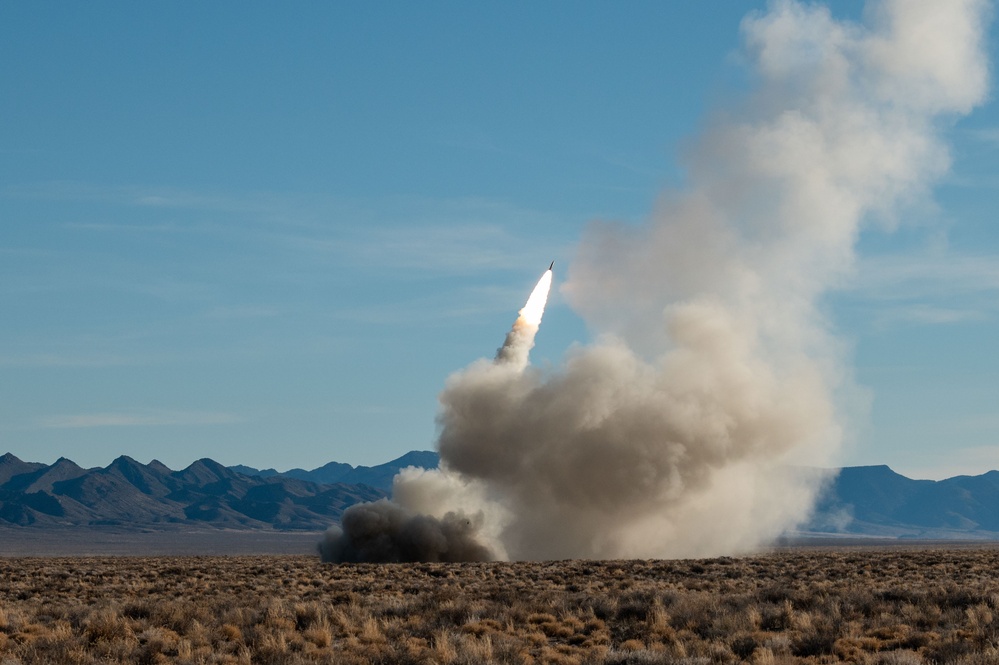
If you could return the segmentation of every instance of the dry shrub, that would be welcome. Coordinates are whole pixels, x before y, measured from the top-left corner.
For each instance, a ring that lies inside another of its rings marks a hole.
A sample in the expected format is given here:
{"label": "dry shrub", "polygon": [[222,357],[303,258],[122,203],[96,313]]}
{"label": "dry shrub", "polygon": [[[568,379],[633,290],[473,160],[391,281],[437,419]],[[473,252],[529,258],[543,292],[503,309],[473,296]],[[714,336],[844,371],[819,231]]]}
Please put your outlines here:
{"label": "dry shrub", "polygon": [[321,649],[328,649],[333,643],[333,629],[327,620],[324,619],[319,622],[310,626],[303,631],[303,638]]}
{"label": "dry shrub", "polygon": [[204,663],[208,665],[262,663],[524,663],[767,663],[995,663],[999,641],[999,581],[992,573],[999,565],[999,547],[955,549],[793,551],[752,557],[685,562],[630,561],[404,565],[324,565],[306,557],[275,557],[0,560],[0,658],[23,663]]}
{"label": "dry shrub", "polygon": [[758,640],[753,635],[745,634],[734,636],[729,645],[731,652],[741,660],[748,660],[761,646]]}
{"label": "dry shrub", "polygon": [[84,635],[90,643],[98,643],[102,642],[110,644],[121,642],[135,642],[135,636],[125,617],[111,609],[104,609],[96,612],[84,624]]}
{"label": "dry shrub", "polygon": [[874,665],[924,665],[925,661],[921,655],[913,651],[905,650],[893,650],[895,651],[884,652],[879,654],[869,661]]}
{"label": "dry shrub", "polygon": [[490,634],[501,632],[504,628],[498,621],[491,619],[484,619],[467,623],[461,628],[462,632],[477,636],[487,636]]}
{"label": "dry shrub", "polygon": [[219,631],[221,639],[230,642],[243,642],[243,634],[240,627],[231,623],[225,623],[220,626]]}
{"label": "dry shrub", "polygon": [[775,632],[779,632],[789,630],[794,627],[795,619],[795,614],[794,609],[789,600],[784,600],[777,606],[772,606],[764,608],[761,620],[761,628],[766,631]]}
{"label": "dry shrub", "polygon": [[25,620],[24,613],[16,609],[10,609],[0,606],[0,632],[8,634],[11,634],[19,631]]}
{"label": "dry shrub", "polygon": [[459,635],[455,637],[455,648],[458,655],[457,662],[475,664],[492,662],[494,657],[493,643],[489,635],[481,637],[477,637],[469,635]]}
{"label": "dry shrub", "polygon": [[454,662],[458,656],[450,632],[441,628],[434,636],[432,651],[435,660],[443,665],[447,665]]}

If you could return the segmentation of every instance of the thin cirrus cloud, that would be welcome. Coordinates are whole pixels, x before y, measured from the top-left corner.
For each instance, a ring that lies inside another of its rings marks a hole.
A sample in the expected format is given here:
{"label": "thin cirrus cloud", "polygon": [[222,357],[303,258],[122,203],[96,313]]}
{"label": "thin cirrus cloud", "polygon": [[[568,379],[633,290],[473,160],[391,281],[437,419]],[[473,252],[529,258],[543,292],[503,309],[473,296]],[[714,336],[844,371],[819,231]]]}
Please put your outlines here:
{"label": "thin cirrus cloud", "polygon": [[877,317],[876,324],[881,327],[889,327],[895,324],[910,323],[929,325],[954,324],[963,322],[983,320],[987,318],[985,312],[976,308],[964,308],[940,307],[924,304],[915,304],[888,308]]}
{"label": "thin cirrus cloud", "polygon": [[999,148],[999,127],[986,127],[984,128],[979,128],[966,130],[966,134],[979,142],[987,145],[993,148]]}
{"label": "thin cirrus cloud", "polygon": [[[376,201],[349,201],[325,195],[270,193],[201,192],[165,186],[110,186],[58,181],[0,188],[2,198],[93,202],[103,206],[136,210],[125,220],[77,220],[62,223],[63,228],[95,233],[191,234],[225,236],[236,232],[244,243],[339,258],[341,264],[452,274],[516,266],[530,244],[552,247],[545,231],[580,222],[488,198],[462,197],[452,199],[398,198]],[[142,210],[170,209],[187,211],[184,217],[167,220],[146,218]]]}
{"label": "thin cirrus cloud", "polygon": [[951,251],[918,254],[871,257],[861,259],[855,276],[845,288],[850,297],[879,308],[879,324],[911,322],[925,324],[947,324],[984,319],[999,309],[999,260],[992,256],[963,254]]}
{"label": "thin cirrus cloud", "polygon": [[139,359],[113,354],[71,354],[49,353],[28,353],[21,355],[0,355],[0,367],[15,367],[84,368],[118,366],[139,364]]}
{"label": "thin cirrus cloud", "polygon": [[222,412],[184,411],[151,411],[149,412],[111,412],[63,415],[55,415],[44,418],[38,423],[42,428],[67,429],[122,427],[134,427],[204,425],[220,425],[240,423],[242,419],[234,414]]}
{"label": "thin cirrus cloud", "polygon": [[259,193],[237,196],[223,193],[201,192],[166,186],[122,185],[109,186],[77,181],[45,181],[32,183],[5,186],[0,191],[0,197],[14,199],[86,202],[117,206],[128,206],[191,209],[211,211],[251,212],[282,211],[287,201],[282,197]]}

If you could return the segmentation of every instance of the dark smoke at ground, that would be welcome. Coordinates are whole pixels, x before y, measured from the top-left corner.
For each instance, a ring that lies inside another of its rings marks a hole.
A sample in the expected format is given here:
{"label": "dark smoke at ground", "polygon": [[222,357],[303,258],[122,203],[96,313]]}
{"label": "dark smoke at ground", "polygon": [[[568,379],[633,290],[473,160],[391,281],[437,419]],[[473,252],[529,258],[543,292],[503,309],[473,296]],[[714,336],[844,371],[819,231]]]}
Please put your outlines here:
{"label": "dark smoke at ground", "polygon": [[372,503],[358,504],[347,509],[342,518],[342,527],[330,527],[319,547],[322,560],[326,562],[370,562],[374,563],[488,561],[495,558],[488,549],[476,541],[477,522],[461,514],[452,512],[439,519],[431,516],[415,514],[387,500]]}

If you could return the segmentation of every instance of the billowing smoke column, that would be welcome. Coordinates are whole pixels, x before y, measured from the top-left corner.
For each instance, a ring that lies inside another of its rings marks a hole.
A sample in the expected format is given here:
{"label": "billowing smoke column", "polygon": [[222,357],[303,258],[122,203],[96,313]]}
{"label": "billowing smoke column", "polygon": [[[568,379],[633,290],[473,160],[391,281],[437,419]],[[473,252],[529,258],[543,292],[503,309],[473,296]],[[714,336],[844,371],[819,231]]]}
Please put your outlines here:
{"label": "billowing smoke column", "polygon": [[818,485],[788,471],[795,465],[828,462],[842,439],[839,414],[851,380],[818,306],[820,296],[850,273],[857,235],[871,221],[891,226],[904,208],[918,202],[949,166],[949,154],[939,135],[940,128],[984,99],[988,73],[982,45],[987,6],[976,0],[888,0],[867,6],[862,23],[835,20],[827,8],[784,0],[742,22],[745,60],[752,65],[756,89],[744,104],[712,122],[686,155],[687,186],[667,193],[646,225],[594,224],[583,239],[562,293],[597,335],[597,343],[572,350],[561,367],[543,374],[526,363],[537,325],[511,332],[495,361],[479,361],[450,377],[440,399],[440,471],[405,470],[395,479],[393,502],[411,513],[475,524],[466,533],[499,558],[634,557],[704,556],[747,551],[806,519]]}

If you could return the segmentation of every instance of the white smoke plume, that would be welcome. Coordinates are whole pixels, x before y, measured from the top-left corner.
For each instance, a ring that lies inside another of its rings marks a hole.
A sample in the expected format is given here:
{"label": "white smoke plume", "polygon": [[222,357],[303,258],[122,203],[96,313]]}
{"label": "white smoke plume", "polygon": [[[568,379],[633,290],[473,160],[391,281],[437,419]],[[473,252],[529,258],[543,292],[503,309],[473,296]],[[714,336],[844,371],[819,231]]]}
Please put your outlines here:
{"label": "white smoke plume", "polygon": [[665,557],[727,554],[754,549],[808,517],[817,487],[788,471],[791,464],[830,462],[842,438],[836,395],[849,380],[836,343],[817,306],[819,297],[851,271],[855,242],[865,223],[889,223],[950,167],[941,129],[985,99],[988,74],[982,39],[989,7],[977,0],[889,0],[868,5],[862,22],[836,21],[827,8],[787,0],[743,20],[744,55],[752,70],[754,91],[740,107],[718,116],[692,145],[685,159],[688,177],[683,191],[668,191],[646,225],[594,224],[583,237],[563,291],[571,307],[587,321],[599,342],[572,350],[560,368],[544,373],[527,365],[529,345],[513,354],[522,362],[480,361],[450,377],[441,396],[440,471],[408,470],[396,477],[393,500],[413,513],[474,515],[480,528],[472,534],[498,558]]}

